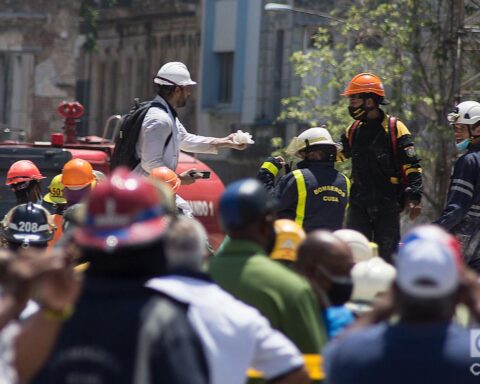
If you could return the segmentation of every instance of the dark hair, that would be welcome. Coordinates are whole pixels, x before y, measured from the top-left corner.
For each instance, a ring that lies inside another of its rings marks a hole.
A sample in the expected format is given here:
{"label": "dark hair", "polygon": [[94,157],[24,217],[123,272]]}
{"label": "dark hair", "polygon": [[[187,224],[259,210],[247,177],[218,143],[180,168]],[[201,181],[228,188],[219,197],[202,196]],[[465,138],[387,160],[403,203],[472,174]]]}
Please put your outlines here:
{"label": "dark hair", "polygon": [[166,267],[166,261],[164,251],[164,237],[156,239],[152,242],[140,245],[121,247],[111,252],[89,248],[82,248],[80,262],[89,262],[90,264],[87,273],[93,275],[109,276],[130,279],[145,278],[154,277],[165,273]]}
{"label": "dark hair", "polygon": [[306,158],[311,160],[309,155],[313,152],[315,152],[319,153],[320,159],[322,161],[335,161],[336,157],[336,147],[331,145],[317,144],[319,145],[308,146],[306,149]]}
{"label": "dark hair", "polygon": [[166,98],[168,98],[172,96],[177,86],[176,85],[172,85],[156,84],[157,94],[161,97],[165,99]]}

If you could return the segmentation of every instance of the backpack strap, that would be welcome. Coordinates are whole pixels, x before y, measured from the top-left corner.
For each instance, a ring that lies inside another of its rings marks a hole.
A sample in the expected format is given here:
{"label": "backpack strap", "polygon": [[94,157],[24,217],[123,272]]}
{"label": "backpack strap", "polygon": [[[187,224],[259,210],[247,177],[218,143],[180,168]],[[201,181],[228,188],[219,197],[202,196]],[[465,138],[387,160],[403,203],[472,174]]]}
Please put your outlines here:
{"label": "backpack strap", "polygon": [[[157,102],[152,102],[150,106],[150,108],[155,107],[161,109],[168,114],[169,113],[167,107],[161,103]],[[173,134],[172,130],[165,141],[164,149],[168,146],[172,138]]]}
{"label": "backpack strap", "polygon": [[359,126],[360,126],[361,122],[360,120],[355,120],[348,130],[348,140],[350,148],[352,148],[353,143],[353,139],[356,131]]}
{"label": "backpack strap", "polygon": [[408,186],[408,180],[404,170],[400,163],[398,155],[397,136],[398,131],[397,128],[397,117],[390,116],[388,120],[388,124],[389,132],[394,160],[395,167],[397,168],[397,172],[401,177],[401,182],[404,186]]}

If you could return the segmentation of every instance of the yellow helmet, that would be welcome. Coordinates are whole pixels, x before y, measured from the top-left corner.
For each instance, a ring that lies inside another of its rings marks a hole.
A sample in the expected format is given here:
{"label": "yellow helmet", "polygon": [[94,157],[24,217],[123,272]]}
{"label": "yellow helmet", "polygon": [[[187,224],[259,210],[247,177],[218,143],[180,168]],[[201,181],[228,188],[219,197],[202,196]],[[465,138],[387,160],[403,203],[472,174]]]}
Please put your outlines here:
{"label": "yellow helmet", "polygon": [[64,187],[62,183],[62,174],[59,174],[52,179],[48,188],[49,192],[43,196],[43,200],[49,203],[56,204],[66,204],[66,200],[63,193]]}
{"label": "yellow helmet", "polygon": [[297,260],[297,250],[301,242],[305,239],[306,235],[303,229],[293,221],[288,219],[279,219],[275,221],[274,226],[276,234],[276,240],[274,248],[271,254],[271,258],[277,260],[285,260],[293,262]]}

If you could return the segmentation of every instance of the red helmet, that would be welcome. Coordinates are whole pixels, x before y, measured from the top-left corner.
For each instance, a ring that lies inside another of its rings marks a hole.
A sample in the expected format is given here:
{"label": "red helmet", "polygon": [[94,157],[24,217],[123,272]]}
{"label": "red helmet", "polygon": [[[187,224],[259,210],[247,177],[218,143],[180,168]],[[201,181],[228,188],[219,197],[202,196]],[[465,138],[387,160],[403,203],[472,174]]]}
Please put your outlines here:
{"label": "red helmet", "polygon": [[170,221],[166,202],[164,197],[154,185],[147,179],[132,175],[124,168],[120,168],[114,172],[110,178],[100,184],[90,193],[86,205],[86,216],[84,222],[74,233],[75,242],[82,247],[109,250],[128,245],[133,245],[147,243],[154,240],[163,234],[167,228]]}
{"label": "red helmet", "polygon": [[6,181],[6,185],[10,185],[33,180],[39,180],[45,178],[40,172],[35,164],[29,160],[21,160],[12,164],[7,173]]}

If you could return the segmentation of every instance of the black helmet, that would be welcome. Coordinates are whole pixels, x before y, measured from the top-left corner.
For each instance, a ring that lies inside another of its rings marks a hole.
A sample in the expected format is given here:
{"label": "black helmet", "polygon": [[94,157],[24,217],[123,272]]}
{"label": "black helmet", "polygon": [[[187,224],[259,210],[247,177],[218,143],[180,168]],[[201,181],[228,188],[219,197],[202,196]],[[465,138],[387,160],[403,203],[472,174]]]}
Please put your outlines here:
{"label": "black helmet", "polygon": [[51,215],[43,206],[29,202],[25,204],[17,205],[8,212],[3,221],[3,237],[10,243],[40,246],[44,245],[53,238],[54,232],[56,228]]}
{"label": "black helmet", "polygon": [[273,211],[277,205],[277,201],[267,192],[265,188],[258,180],[252,179],[243,179],[228,185],[220,200],[220,213],[223,226],[227,230],[241,229],[251,223],[256,219],[269,212]]}

